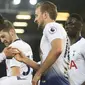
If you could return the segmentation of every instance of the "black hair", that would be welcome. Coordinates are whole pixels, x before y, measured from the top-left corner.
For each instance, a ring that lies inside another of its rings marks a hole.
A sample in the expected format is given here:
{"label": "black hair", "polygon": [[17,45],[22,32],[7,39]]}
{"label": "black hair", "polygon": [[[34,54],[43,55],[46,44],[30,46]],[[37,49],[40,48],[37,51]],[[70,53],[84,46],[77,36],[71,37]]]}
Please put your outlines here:
{"label": "black hair", "polygon": [[79,21],[82,22],[83,22],[83,21],[82,17],[78,14],[77,13],[73,13],[69,16],[75,18]]}
{"label": "black hair", "polygon": [[83,25],[83,21],[82,17],[78,14],[76,13],[72,13],[68,18],[68,19],[70,18],[74,18],[78,21],[76,22],[79,22],[82,28]]}

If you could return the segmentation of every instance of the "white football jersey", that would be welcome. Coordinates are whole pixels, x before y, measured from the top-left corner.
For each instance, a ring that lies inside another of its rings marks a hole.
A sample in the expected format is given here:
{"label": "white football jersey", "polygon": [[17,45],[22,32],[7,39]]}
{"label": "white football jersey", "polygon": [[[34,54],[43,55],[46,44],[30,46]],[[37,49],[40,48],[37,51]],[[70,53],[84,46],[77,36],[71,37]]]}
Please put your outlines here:
{"label": "white football jersey", "polygon": [[[12,76],[11,67],[15,66],[20,67],[20,75],[27,77],[30,76],[30,79],[32,79],[32,69],[24,63],[22,62],[17,61],[14,57],[11,59],[6,59],[7,71],[7,76]],[[21,39],[17,39],[17,40],[13,42],[10,46],[16,48],[17,48],[26,56],[31,59],[32,59],[33,54],[32,53],[31,47],[28,45],[30,44],[28,44],[22,40]]]}
{"label": "white football jersey", "polygon": [[50,77],[55,76],[60,79],[58,80],[59,83],[59,80],[64,82],[65,83],[61,83],[58,85],[68,85],[70,84],[66,84],[67,79],[68,75],[67,77],[67,73],[69,58],[67,57],[70,57],[66,55],[68,55],[68,51],[69,47],[68,49],[69,43],[69,41],[67,37],[67,34],[63,27],[59,24],[55,22],[50,22],[52,23],[47,24],[44,29],[43,31],[43,35],[41,40],[40,49],[41,55],[40,53],[42,63],[46,58],[48,54],[51,49],[51,43],[53,40],[59,38],[57,39],[62,39],[63,43],[62,46],[63,44],[63,51],[59,57],[55,62],[50,68],[47,72],[48,72],[47,75],[48,73],[48,78],[52,78]]}
{"label": "white football jersey", "polygon": [[85,80],[85,47],[84,49],[85,43],[85,39],[83,38],[82,38],[70,47],[70,70],[68,72],[71,85],[81,85]]}

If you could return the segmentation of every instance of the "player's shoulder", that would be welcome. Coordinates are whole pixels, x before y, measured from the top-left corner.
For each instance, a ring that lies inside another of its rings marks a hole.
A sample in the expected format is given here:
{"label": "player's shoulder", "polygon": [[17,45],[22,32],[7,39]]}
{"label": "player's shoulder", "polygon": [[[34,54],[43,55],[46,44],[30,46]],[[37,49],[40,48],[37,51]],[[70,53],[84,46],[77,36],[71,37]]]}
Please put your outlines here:
{"label": "player's shoulder", "polygon": [[85,38],[82,37],[78,45],[80,46],[80,49],[82,53],[85,53],[85,47],[84,49],[85,45]]}
{"label": "player's shoulder", "polygon": [[19,50],[23,52],[23,54],[25,54],[27,56],[32,55],[32,50],[30,45],[24,41],[22,40],[18,40],[14,42],[10,45],[10,46],[14,48],[18,48]]}
{"label": "player's shoulder", "polygon": [[30,45],[21,39],[19,40],[18,40],[14,42],[11,44],[10,45],[10,46],[15,47],[21,48],[21,47],[25,48],[23,47],[28,48],[30,48]]}
{"label": "player's shoulder", "polygon": [[71,46],[73,47],[76,46],[74,47],[78,47],[82,49],[83,49],[85,45],[85,38],[81,37],[81,39]]}
{"label": "player's shoulder", "polygon": [[85,38],[82,37],[80,41],[81,44],[84,45],[85,45]]}
{"label": "player's shoulder", "polygon": [[63,28],[62,25],[56,22],[50,22],[52,23],[48,23],[45,27],[47,29],[48,28],[52,28],[53,27],[57,29],[58,28]]}
{"label": "player's shoulder", "polygon": [[43,33],[47,32],[54,33],[58,31],[59,30],[63,29],[64,30],[63,26],[60,24],[56,22],[52,22],[47,24],[46,25],[44,29]]}

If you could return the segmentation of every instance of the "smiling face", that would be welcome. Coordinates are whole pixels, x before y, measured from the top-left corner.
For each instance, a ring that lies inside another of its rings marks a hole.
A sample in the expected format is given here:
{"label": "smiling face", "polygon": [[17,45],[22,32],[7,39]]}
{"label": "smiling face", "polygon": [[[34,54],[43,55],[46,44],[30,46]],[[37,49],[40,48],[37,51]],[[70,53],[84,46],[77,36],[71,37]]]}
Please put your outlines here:
{"label": "smiling face", "polygon": [[44,27],[44,19],[43,14],[45,14],[40,11],[40,7],[38,7],[37,9],[36,7],[35,14],[35,18],[34,23],[35,21],[38,25],[38,27]]}
{"label": "smiling face", "polygon": [[4,32],[3,30],[1,31],[0,32],[0,39],[2,43],[4,43],[5,46],[7,46],[11,44],[12,42],[12,37],[10,33],[11,32]]}
{"label": "smiling face", "polygon": [[80,31],[81,33],[81,24],[76,18],[72,17],[68,18],[68,19],[65,24],[65,28],[69,37],[75,37]]}

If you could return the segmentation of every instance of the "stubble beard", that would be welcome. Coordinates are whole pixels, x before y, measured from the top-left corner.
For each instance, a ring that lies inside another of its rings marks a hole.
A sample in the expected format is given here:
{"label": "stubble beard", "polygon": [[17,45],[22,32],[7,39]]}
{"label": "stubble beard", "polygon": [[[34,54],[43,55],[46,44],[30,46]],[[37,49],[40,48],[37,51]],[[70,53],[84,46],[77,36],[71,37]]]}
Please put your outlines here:
{"label": "stubble beard", "polygon": [[40,25],[38,23],[38,29],[42,28],[40,29],[43,29],[45,26],[43,21]]}

